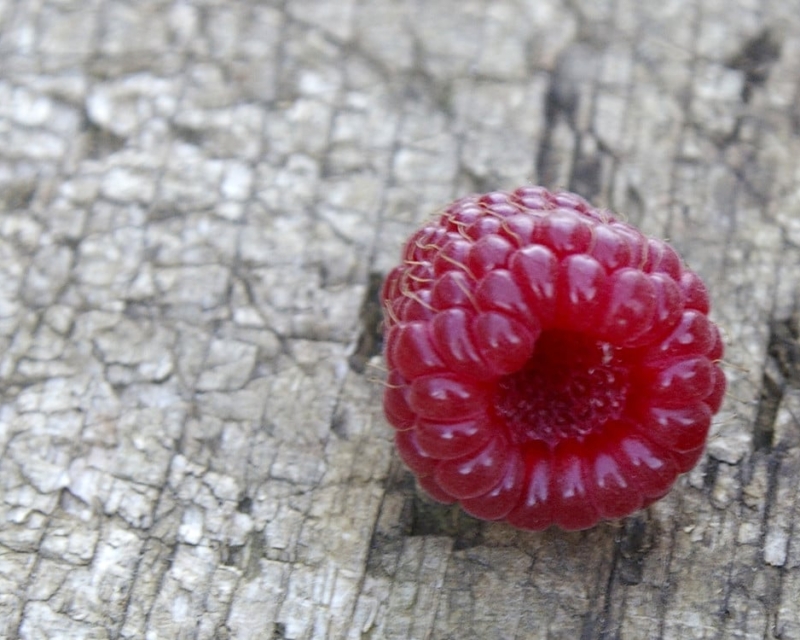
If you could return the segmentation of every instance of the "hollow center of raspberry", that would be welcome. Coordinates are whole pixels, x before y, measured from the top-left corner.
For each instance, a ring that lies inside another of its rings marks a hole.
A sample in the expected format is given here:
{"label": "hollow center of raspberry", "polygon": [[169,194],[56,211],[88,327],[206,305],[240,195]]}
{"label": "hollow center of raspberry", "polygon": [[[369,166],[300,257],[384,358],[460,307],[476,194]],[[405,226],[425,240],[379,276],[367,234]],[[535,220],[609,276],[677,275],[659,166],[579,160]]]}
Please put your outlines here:
{"label": "hollow center of raspberry", "polygon": [[522,369],[501,379],[496,387],[495,408],[497,416],[506,423],[512,438],[520,443],[541,439],[552,446],[563,439],[583,436],[601,428],[606,422],[620,417],[624,411],[630,384],[629,368],[622,355],[610,345],[573,332],[550,330],[540,335],[533,356]]}

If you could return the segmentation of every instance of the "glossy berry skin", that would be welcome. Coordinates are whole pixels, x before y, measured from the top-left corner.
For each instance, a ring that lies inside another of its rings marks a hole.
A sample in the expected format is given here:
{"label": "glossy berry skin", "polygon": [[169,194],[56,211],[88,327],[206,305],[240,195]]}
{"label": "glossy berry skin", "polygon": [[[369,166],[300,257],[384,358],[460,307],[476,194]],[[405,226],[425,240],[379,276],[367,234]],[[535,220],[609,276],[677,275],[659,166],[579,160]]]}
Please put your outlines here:
{"label": "glossy berry skin", "polygon": [[705,286],[666,242],[651,238],[571,193],[552,193],[540,187],[525,187],[512,191],[469,196],[452,203],[410,237],[404,248],[401,263],[388,274],[381,293],[385,322],[385,355],[389,371],[384,398],[385,415],[395,430],[396,450],[430,497],[445,503],[459,502],[466,512],[485,520],[504,520],[521,529],[540,530],[553,525],[569,530],[588,528],[603,520],[623,517],[665,496],[678,476],[698,463],[713,416],[720,408],[727,383],[719,364],[724,350],[718,327],[708,320],[709,300]]}

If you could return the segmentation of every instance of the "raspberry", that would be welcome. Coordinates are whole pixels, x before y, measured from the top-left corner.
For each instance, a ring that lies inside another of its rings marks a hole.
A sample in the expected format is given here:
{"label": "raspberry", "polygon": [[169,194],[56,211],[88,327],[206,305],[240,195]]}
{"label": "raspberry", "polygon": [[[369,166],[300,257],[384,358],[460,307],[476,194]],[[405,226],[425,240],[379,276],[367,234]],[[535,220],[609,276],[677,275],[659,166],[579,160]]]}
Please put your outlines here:
{"label": "raspberry", "polygon": [[719,329],[708,320],[709,300],[705,286],[666,242],[654,239],[570,193],[552,193],[540,187],[524,187],[511,192],[468,196],[451,204],[407,240],[400,264],[387,275],[381,294],[385,318],[385,355],[389,372],[384,398],[385,415],[395,429],[396,449],[421,486],[433,499],[446,503],[459,502],[464,510],[480,519],[504,520],[521,529],[540,530],[552,525],[570,530],[588,528],[601,520],[623,517],[663,497],[679,475],[691,469],[701,457],[713,414],[720,408],[727,382],[718,363],[724,353]]}

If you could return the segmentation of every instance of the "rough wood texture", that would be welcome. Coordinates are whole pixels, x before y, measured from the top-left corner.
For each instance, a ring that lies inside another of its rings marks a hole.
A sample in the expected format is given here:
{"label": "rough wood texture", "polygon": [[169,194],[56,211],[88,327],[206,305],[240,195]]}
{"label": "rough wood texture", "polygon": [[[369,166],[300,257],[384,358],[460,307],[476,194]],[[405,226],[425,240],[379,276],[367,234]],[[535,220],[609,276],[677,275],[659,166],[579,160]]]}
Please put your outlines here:
{"label": "rough wood texture", "polygon": [[[800,638],[800,163],[800,4],[795,0],[516,0],[174,0],[0,0],[0,635],[4,638],[510,639],[515,638]],[[703,461],[664,501],[631,519],[580,533],[520,533],[503,525],[482,523],[422,500],[392,452],[390,430],[381,416],[374,291],[409,231],[435,207],[463,193],[526,183],[569,188],[624,214],[648,233],[669,238],[709,284],[726,338],[730,390]]]}

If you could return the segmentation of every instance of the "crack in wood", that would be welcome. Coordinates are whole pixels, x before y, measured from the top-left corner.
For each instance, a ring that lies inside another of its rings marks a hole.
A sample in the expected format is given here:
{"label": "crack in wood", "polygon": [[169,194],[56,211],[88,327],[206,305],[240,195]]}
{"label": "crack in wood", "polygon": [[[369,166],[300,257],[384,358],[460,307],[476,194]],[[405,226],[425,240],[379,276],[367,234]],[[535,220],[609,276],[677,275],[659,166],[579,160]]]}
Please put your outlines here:
{"label": "crack in wood", "polygon": [[617,574],[621,582],[626,585],[636,585],[642,582],[644,559],[653,547],[654,531],[648,526],[649,522],[643,514],[638,514],[624,520],[623,527],[623,532],[618,542],[619,557],[617,567]]}
{"label": "crack in wood", "polygon": [[771,66],[780,58],[782,46],[775,33],[770,28],[765,28],[755,36],[745,42],[740,51],[729,59],[726,64],[729,68],[742,71],[745,76],[741,97],[744,103],[748,103],[752,97],[753,91],[764,84],[768,77]]}
{"label": "crack in wood", "polygon": [[453,539],[453,550],[462,550],[478,546],[483,543],[483,533],[484,523],[468,515],[457,505],[441,505],[422,498],[419,494],[415,494],[413,502],[410,536],[445,536]]}
{"label": "crack in wood", "polygon": [[768,346],[768,355],[775,360],[781,373],[785,378],[787,387],[800,388],[800,312],[794,312],[788,319],[772,321],[770,327],[770,334]]}
{"label": "crack in wood", "polygon": [[[582,96],[582,89],[593,81],[597,66],[597,53],[592,47],[582,44],[570,47],[561,54],[552,72],[545,100],[544,119],[544,137],[540,143],[536,161],[536,167],[539,183],[545,186],[552,187],[557,185],[557,177],[558,167],[561,161],[558,157],[559,149],[554,137],[558,123],[563,120],[575,134],[580,134],[577,118]],[[582,178],[590,178],[591,168],[581,169],[586,175]],[[580,141],[577,140],[573,154],[577,154]],[[575,164],[574,157],[571,162]]]}
{"label": "crack in wood", "polygon": [[602,157],[600,153],[588,155],[581,152],[578,147],[570,177],[569,189],[574,192],[580,194],[591,201],[602,191]]}
{"label": "crack in wood", "polygon": [[754,426],[753,446],[756,451],[770,449],[774,446],[774,436],[776,419],[787,388],[800,388],[800,317],[796,311],[789,318],[771,321],[767,353],[768,357],[773,360],[779,373],[778,379],[765,370],[763,377]]}
{"label": "crack in wood", "polygon": [[248,496],[243,496],[237,504],[237,511],[244,514],[252,514],[253,500]]}
{"label": "crack in wood", "polygon": [[374,271],[369,276],[368,282],[360,312],[361,331],[358,338],[356,348],[347,361],[350,367],[355,373],[363,374],[370,359],[382,352],[383,341],[381,328],[382,318],[382,312],[379,295],[383,280],[383,275]]}
{"label": "crack in wood", "polygon": [[762,379],[762,385],[754,425],[753,446],[756,451],[772,448],[775,426],[775,422],[784,393],[782,386],[773,380],[766,372]]}
{"label": "crack in wood", "polygon": [[712,456],[709,456],[706,464],[705,471],[703,475],[703,486],[706,492],[710,493],[715,486],[721,462]]}

